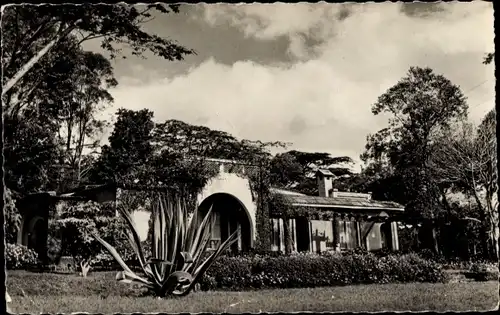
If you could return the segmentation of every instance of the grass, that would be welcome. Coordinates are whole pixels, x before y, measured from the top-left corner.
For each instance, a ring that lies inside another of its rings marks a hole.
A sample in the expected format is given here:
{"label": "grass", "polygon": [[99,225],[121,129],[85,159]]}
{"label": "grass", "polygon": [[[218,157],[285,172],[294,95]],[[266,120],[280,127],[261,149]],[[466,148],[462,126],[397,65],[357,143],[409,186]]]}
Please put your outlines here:
{"label": "grass", "polygon": [[141,291],[126,284],[117,283],[114,279],[115,273],[91,273],[87,279],[72,275],[40,274],[25,272],[8,272],[7,286],[13,301],[10,306],[17,313],[65,313],[78,312],[101,313],[126,313],[139,312],[186,313],[207,312],[216,313],[227,312],[231,313],[256,312],[338,311],[351,312],[368,311],[423,311],[427,310],[442,311],[481,311],[494,309],[498,304],[498,281],[445,284],[414,283],[410,284],[362,285],[353,286],[299,289],[265,290],[241,292],[195,292],[184,298],[160,300],[149,297],[138,297]]}

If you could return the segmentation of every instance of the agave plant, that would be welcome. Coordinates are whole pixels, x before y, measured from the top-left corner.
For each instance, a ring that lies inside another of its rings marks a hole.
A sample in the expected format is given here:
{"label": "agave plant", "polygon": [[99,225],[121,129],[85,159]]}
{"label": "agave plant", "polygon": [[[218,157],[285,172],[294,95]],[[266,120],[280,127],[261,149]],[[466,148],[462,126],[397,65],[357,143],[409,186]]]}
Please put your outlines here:
{"label": "agave plant", "polygon": [[212,206],[201,221],[197,211],[189,218],[186,204],[178,198],[174,198],[160,194],[152,207],[153,225],[151,245],[151,257],[146,258],[140,239],[136,225],[132,217],[132,213],[123,205],[118,206],[119,211],[126,221],[129,228],[128,236],[131,245],[136,254],[143,271],[143,276],[134,273],[127,265],[115,248],[94,233],[94,237],[106,248],[123,269],[116,276],[116,280],[128,283],[139,283],[158,296],[163,297],[170,295],[181,296],[187,295],[218,256],[229,248],[237,239],[238,231],[234,233],[214,251],[209,255],[204,255],[209,244],[211,228],[215,226],[215,216],[212,216]]}

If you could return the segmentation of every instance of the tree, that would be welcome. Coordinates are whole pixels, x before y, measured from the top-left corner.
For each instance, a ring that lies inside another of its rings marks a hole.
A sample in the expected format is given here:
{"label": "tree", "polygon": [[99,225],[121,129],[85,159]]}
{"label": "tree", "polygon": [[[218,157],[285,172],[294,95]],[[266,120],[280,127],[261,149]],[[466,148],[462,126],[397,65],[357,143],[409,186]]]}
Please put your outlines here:
{"label": "tree", "polygon": [[[386,113],[392,116],[389,120],[389,126],[370,136],[369,134],[365,152],[361,157],[367,164],[378,163],[388,168],[387,174],[394,179],[398,179],[400,187],[399,194],[395,200],[405,205],[408,215],[425,219],[435,220],[443,210],[449,208],[446,196],[447,186],[437,184],[429,171],[429,161],[432,151],[432,143],[437,132],[449,129],[451,124],[455,121],[466,117],[468,106],[465,98],[459,87],[455,85],[442,75],[436,74],[429,68],[411,67],[406,76],[380,96],[377,101],[372,107],[372,112],[376,115]],[[434,236],[433,250],[438,250],[435,235],[436,231],[432,227],[432,232]]]}
{"label": "tree", "polygon": [[72,257],[75,263],[79,268],[83,277],[86,277],[88,272],[91,268],[93,259],[103,250],[100,245],[91,234],[98,231],[103,238],[116,246],[126,241],[125,231],[125,224],[120,217],[107,216],[103,213],[101,205],[93,202],[85,202],[68,206],[61,215],[53,221],[51,229],[59,231],[61,236],[63,253]]}
{"label": "tree", "polygon": [[[82,173],[82,159],[88,162],[89,158],[83,156],[84,148],[88,149],[96,146],[98,142],[89,143],[88,139],[92,138],[101,132],[105,122],[95,118],[97,113],[103,109],[105,105],[113,100],[107,89],[117,84],[113,76],[113,69],[109,61],[99,54],[84,51],[75,43],[74,38],[69,37],[59,48],[62,56],[46,67],[50,72],[50,76],[44,81],[38,85],[36,90],[32,92],[29,100],[18,102],[16,106],[12,107],[11,115],[4,115],[4,122],[7,127],[4,134],[4,140],[8,147],[7,175],[14,171],[14,179],[26,178],[26,174],[21,173],[27,170],[33,169],[46,174],[45,182],[52,182],[52,188],[66,189],[65,180],[72,186],[78,183]],[[48,188],[41,182],[29,189],[40,188]],[[43,145],[30,143],[38,139],[44,141]],[[22,131],[30,133],[30,137],[21,136]],[[24,159],[9,158],[21,155],[25,154]],[[32,181],[38,177],[32,173],[29,177]],[[38,146],[43,153],[37,158]],[[57,185],[62,179],[63,185]],[[21,174],[15,173],[16,168]],[[17,189],[23,189],[18,184]],[[29,150],[30,155],[24,153]]]}
{"label": "tree", "polygon": [[[94,114],[102,103],[96,104],[100,100],[110,101],[105,88],[96,84],[101,79],[110,86],[115,84],[109,61],[99,55],[82,51],[81,44],[88,40],[101,40],[102,48],[111,53],[111,60],[120,54],[120,46],[131,46],[133,55],[142,56],[144,52],[149,51],[168,60],[181,60],[184,56],[193,52],[172,41],[144,31],[141,26],[153,17],[152,13],[165,14],[178,12],[178,6],[147,5],[142,9],[136,7],[120,5],[88,5],[80,6],[69,5],[51,6],[11,6],[4,8],[3,15],[2,59],[3,81],[2,98],[6,151],[6,181],[12,188],[27,192],[58,188],[62,167],[67,170],[63,179],[74,172],[76,181],[87,172],[81,166],[92,161],[92,156],[82,156],[83,147],[96,146],[95,142],[86,141],[99,132],[104,122],[95,119]],[[68,149],[67,141],[62,145],[59,135],[62,125],[75,131],[65,134],[72,147]],[[92,74],[91,68],[101,69]]]}
{"label": "tree", "polygon": [[351,169],[343,165],[353,163],[352,159],[346,156],[332,157],[329,153],[311,152],[304,152],[293,150],[285,153],[276,155],[271,162],[271,180],[274,185],[285,188],[292,188],[302,193],[313,195],[318,195],[318,189],[315,177],[315,172],[319,169],[329,169],[335,176],[340,177],[353,175]]}
{"label": "tree", "polygon": [[84,149],[97,149],[100,141],[91,139],[101,134],[107,122],[96,118],[96,114],[104,109],[106,105],[112,102],[113,98],[106,89],[117,85],[110,62],[101,55],[95,53],[82,51],[78,46],[72,54],[68,53],[56,62],[57,67],[66,71],[65,89],[60,90],[64,96],[61,100],[62,105],[61,112],[57,119],[62,126],[58,135],[59,140],[63,146],[60,164],[70,172],[66,177],[70,186],[78,186],[82,176],[89,170],[81,167],[87,162],[92,158],[84,155]]}
{"label": "tree", "polygon": [[109,144],[102,147],[100,156],[91,173],[90,178],[95,183],[124,182],[131,183],[137,180],[148,178],[148,171],[153,153],[152,138],[152,132],[154,127],[153,116],[153,112],[146,109],[138,111],[123,109],[119,109],[113,131],[109,138]]}
{"label": "tree", "polygon": [[254,162],[260,159],[269,159],[271,156],[268,150],[270,147],[285,146],[280,142],[265,142],[245,140],[240,140],[224,131],[214,130],[204,126],[193,125],[177,120],[168,120],[163,123],[157,124],[154,131],[154,140],[157,149],[166,152],[191,156],[238,160],[248,162]]}
{"label": "tree", "polygon": [[[490,256],[498,256],[498,199],[496,195],[498,185],[497,182],[498,174],[496,163],[495,111],[491,110],[477,128],[466,122],[459,125],[455,130],[444,132],[436,142],[430,163],[434,176],[440,181],[446,183],[463,192],[473,197],[479,209],[479,219],[482,225],[482,234],[483,246]],[[486,243],[489,238],[491,246]]]}
{"label": "tree", "polygon": [[276,186],[290,189],[294,187],[300,183],[303,179],[304,175],[304,170],[303,165],[298,162],[295,156],[290,154],[284,153],[282,154],[278,154],[271,160],[270,165],[270,179],[272,183]]}
{"label": "tree", "polygon": [[4,177],[6,186],[22,193],[38,192],[42,190],[55,188],[51,179],[55,177],[56,170],[52,166],[57,164],[59,156],[59,145],[55,137],[58,127],[52,120],[50,113],[43,111],[39,113],[31,110],[25,112],[24,118],[15,117],[11,118],[4,118],[3,122],[4,130],[4,169],[5,173]]}
{"label": "tree", "polygon": [[4,199],[4,205],[5,227],[5,237],[6,243],[13,244],[17,243],[17,235],[21,226],[22,221],[22,217],[19,211],[16,206],[16,199],[14,193],[10,189],[6,188],[3,195]]}
{"label": "tree", "polygon": [[101,5],[85,4],[80,6],[68,5],[19,6],[13,5],[5,8],[2,17],[4,34],[3,41],[4,53],[2,57],[2,65],[4,77],[2,84],[2,98],[12,99],[13,95],[18,99],[29,97],[29,93],[18,94],[19,90],[15,91],[18,85],[25,87],[29,85],[35,87],[38,83],[43,81],[43,76],[30,83],[22,82],[25,77],[41,59],[58,48],[62,41],[70,35],[77,36],[79,44],[89,40],[102,38],[101,47],[109,51],[114,59],[121,50],[116,45],[127,45],[131,47],[134,55],[141,55],[148,50],[155,54],[168,60],[182,60],[184,55],[194,52],[178,45],[172,41],[143,31],[141,26],[153,18],[151,13],[154,9],[161,14],[178,13],[178,5],[172,5],[164,6],[160,4],[147,5],[141,9],[132,6],[120,4],[116,5]]}

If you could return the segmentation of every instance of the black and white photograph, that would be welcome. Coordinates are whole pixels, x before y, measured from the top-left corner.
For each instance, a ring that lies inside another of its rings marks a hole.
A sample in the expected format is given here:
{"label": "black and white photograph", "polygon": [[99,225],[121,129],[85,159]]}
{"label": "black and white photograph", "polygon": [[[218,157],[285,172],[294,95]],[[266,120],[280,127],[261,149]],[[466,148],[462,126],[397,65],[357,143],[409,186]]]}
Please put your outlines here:
{"label": "black and white photograph", "polygon": [[480,1],[425,2],[171,3],[9,3],[1,6],[2,80],[2,144],[4,217],[5,309],[10,314],[87,313],[91,314],[172,313],[417,312],[493,311],[499,307],[499,237],[494,2]]}

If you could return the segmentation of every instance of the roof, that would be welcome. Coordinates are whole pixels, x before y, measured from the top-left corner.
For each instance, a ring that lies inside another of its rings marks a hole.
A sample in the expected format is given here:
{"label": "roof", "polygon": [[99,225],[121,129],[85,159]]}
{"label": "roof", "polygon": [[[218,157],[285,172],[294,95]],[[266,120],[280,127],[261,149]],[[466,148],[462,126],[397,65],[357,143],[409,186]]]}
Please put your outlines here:
{"label": "roof", "polygon": [[324,169],[318,169],[318,172],[317,170],[316,174],[319,173],[324,176],[334,176],[334,175],[330,170]]}
{"label": "roof", "polygon": [[278,188],[272,187],[271,186],[270,191],[273,193],[275,193],[283,195],[292,195],[303,196],[307,196],[303,194],[295,191]]}
{"label": "roof", "polygon": [[404,211],[404,207],[398,203],[386,201],[380,201],[356,198],[351,198],[345,197],[337,198],[313,196],[301,195],[282,194],[282,196],[294,206],[321,208],[329,209],[336,208],[370,210]]}

